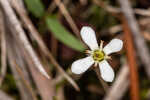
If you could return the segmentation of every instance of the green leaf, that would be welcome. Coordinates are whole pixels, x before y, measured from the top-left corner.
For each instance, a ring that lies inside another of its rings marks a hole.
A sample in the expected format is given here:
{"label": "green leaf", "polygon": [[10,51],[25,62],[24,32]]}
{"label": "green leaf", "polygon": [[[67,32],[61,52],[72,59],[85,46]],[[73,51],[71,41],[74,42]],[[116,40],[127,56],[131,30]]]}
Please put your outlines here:
{"label": "green leaf", "polygon": [[44,15],[44,6],[40,0],[25,0],[25,4],[26,4],[28,9],[35,17],[40,18]]}
{"label": "green leaf", "polygon": [[78,50],[76,51],[81,51],[85,50],[85,49],[82,43],[74,36],[63,27],[56,18],[57,17],[53,17],[49,16],[47,17],[46,18],[46,23],[48,27],[49,30],[50,28],[50,30],[57,39],[66,45],[73,49]]}

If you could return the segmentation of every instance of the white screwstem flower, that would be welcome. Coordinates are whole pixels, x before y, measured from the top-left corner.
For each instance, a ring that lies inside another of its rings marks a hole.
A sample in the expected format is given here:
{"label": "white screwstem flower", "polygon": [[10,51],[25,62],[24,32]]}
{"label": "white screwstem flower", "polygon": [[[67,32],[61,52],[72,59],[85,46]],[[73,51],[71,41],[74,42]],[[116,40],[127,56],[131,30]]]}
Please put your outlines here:
{"label": "white screwstem flower", "polygon": [[80,74],[86,72],[84,71],[88,70],[88,68],[94,64],[99,66],[100,71],[101,75],[102,78],[107,82],[112,82],[114,78],[115,74],[114,76],[114,72],[113,70],[107,61],[107,59],[111,59],[111,56],[110,58],[109,54],[120,51],[122,49],[123,45],[123,44],[122,40],[118,39],[112,39],[103,49],[103,42],[102,40],[99,47],[98,45],[95,34],[94,30],[91,27],[85,26],[81,29],[81,32],[80,33],[83,40],[89,47],[92,50],[88,50],[85,52],[89,54],[89,56],[78,60],[74,62],[73,63],[71,67],[71,71],[76,74]]}

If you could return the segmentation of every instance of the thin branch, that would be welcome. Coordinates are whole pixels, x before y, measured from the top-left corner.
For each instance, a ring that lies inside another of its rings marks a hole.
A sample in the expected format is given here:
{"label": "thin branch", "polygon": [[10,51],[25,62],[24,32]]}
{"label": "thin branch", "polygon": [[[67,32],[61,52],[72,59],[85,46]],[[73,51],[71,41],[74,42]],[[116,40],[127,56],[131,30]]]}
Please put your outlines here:
{"label": "thin branch", "polygon": [[133,41],[132,41],[133,39],[130,29],[127,22],[126,21],[124,17],[122,18],[123,28],[124,34],[125,44],[124,42],[125,46],[127,55],[127,58],[129,66],[130,74],[129,73],[130,77],[130,85],[131,89],[130,87],[131,91],[129,92],[131,93],[130,97],[131,95],[131,100],[139,100],[139,81],[138,76],[137,65],[136,58],[135,49],[133,45]]}
{"label": "thin branch", "polygon": [[134,9],[134,12],[137,14],[144,16],[150,17],[150,12],[149,14],[150,10],[149,8],[148,10],[142,9]]}
{"label": "thin branch", "polygon": [[150,78],[150,67],[149,69],[150,61],[150,57],[147,46],[146,45],[145,41],[143,37],[140,33],[140,30],[135,18],[134,15],[133,11],[130,4],[128,0],[118,0],[119,3],[121,7],[122,13],[123,13],[128,24],[134,38],[134,39],[138,53],[141,59],[141,60],[145,66],[145,71],[146,71],[149,78]]}

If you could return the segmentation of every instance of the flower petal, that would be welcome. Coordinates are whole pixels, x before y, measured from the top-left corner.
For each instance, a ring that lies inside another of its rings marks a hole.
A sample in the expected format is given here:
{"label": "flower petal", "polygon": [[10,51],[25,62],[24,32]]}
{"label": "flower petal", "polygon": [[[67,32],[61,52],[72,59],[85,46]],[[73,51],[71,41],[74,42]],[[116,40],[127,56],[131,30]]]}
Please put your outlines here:
{"label": "flower petal", "polygon": [[80,74],[84,72],[93,64],[94,64],[94,61],[92,57],[90,55],[89,57],[83,58],[78,60],[73,63],[71,67],[71,71],[76,74]]}
{"label": "flower petal", "polygon": [[115,39],[111,40],[104,48],[103,51],[104,51],[106,55],[108,55],[112,53],[117,52],[121,50],[123,46],[123,41],[119,39]]}
{"label": "flower petal", "polygon": [[106,60],[103,60],[103,61],[99,63],[99,65],[101,76],[106,82],[112,82],[114,78],[114,72],[110,65],[109,64]]}
{"label": "flower petal", "polygon": [[82,28],[80,33],[83,40],[89,47],[91,50],[98,49],[98,44],[96,38],[95,32],[94,31],[91,27],[86,26],[82,27]]}

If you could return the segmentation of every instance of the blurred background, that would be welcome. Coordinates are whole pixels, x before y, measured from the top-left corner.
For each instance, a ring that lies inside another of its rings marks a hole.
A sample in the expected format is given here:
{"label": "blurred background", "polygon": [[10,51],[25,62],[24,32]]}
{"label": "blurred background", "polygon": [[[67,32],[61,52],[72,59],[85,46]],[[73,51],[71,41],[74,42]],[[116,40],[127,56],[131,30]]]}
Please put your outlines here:
{"label": "blurred background", "polygon": [[[0,52],[0,100],[150,100],[150,34],[150,0],[0,0]],[[85,52],[88,48],[81,39],[80,30],[83,26],[91,26],[95,31],[98,43],[103,40],[105,45],[114,38],[118,38],[124,41],[124,48],[119,52],[111,55],[112,59],[108,61],[115,71],[115,78],[113,82],[107,83],[101,79],[100,73],[98,72],[96,68],[92,67],[82,75],[76,75],[72,73],[70,69],[73,62],[86,56]],[[50,78],[45,77],[40,71],[41,68],[44,68],[48,74]]]}

